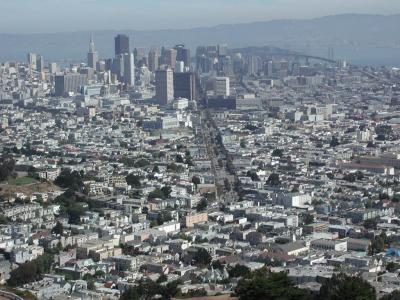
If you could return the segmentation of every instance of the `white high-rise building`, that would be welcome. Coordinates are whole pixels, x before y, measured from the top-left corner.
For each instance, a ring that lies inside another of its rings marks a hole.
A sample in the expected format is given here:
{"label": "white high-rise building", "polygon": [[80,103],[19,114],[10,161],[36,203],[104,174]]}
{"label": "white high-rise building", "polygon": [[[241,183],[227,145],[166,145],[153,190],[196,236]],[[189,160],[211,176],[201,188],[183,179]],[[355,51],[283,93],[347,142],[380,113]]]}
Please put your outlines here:
{"label": "white high-rise building", "polygon": [[176,61],[175,66],[175,72],[178,73],[183,73],[185,68],[185,65],[183,61]]}
{"label": "white high-rise building", "polygon": [[161,105],[167,105],[171,103],[174,99],[174,92],[173,73],[172,69],[168,67],[167,69],[161,70],[156,71],[155,75],[156,85],[156,98]]}
{"label": "white high-rise building", "polygon": [[124,74],[123,72],[124,83],[129,86],[134,86],[135,84],[135,71],[134,58],[134,54],[132,53],[126,53],[128,54],[124,54],[123,58],[124,66]]}
{"label": "white high-rise building", "polygon": [[229,77],[216,77],[215,82],[215,95],[217,96],[221,96],[225,97],[230,96],[230,82]]}
{"label": "white high-rise building", "polygon": [[44,60],[43,56],[39,55],[36,55],[36,71],[39,72],[43,72],[45,66],[44,65]]}
{"label": "white high-rise building", "polygon": [[33,53],[28,53],[27,58],[28,64],[30,69],[36,70],[37,66],[36,67],[37,61],[37,54]]}
{"label": "white high-rise building", "polygon": [[90,37],[89,50],[87,57],[87,63],[90,68],[96,69],[97,61],[98,63],[98,54],[96,50],[95,49],[95,45],[92,36]]}
{"label": "white high-rise building", "polygon": [[58,68],[57,63],[53,62],[51,63],[49,63],[49,70],[50,74],[54,74],[58,72]]}

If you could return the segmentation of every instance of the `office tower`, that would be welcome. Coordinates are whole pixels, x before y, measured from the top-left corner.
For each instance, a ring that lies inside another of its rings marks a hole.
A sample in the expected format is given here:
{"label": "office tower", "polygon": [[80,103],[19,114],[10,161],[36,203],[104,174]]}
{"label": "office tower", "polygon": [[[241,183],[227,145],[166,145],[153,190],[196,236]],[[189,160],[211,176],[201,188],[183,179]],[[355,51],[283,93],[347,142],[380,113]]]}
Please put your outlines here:
{"label": "office tower", "polygon": [[169,49],[165,51],[165,64],[169,66],[170,68],[174,69],[175,67],[176,60],[177,56],[177,50],[173,49]]}
{"label": "office tower", "polygon": [[244,67],[243,69],[244,62],[241,53],[235,53],[233,56],[232,62],[233,66],[233,70],[234,74],[242,74]]}
{"label": "office tower", "polygon": [[87,76],[87,80],[89,81],[94,80],[95,76],[95,70],[91,68],[87,67],[83,68],[83,67],[79,69],[79,73],[82,74],[88,75]]}
{"label": "office tower", "polygon": [[136,66],[139,62],[143,62],[146,58],[146,53],[145,48],[141,47],[139,48],[135,48],[134,51],[135,64]]}
{"label": "office tower", "polygon": [[292,65],[291,75],[293,76],[297,76],[299,75],[300,63],[298,62],[293,62]]}
{"label": "office tower", "polygon": [[36,70],[37,56],[35,53],[28,53],[27,56],[28,67],[31,69],[32,69]]}
{"label": "office tower", "polygon": [[119,54],[114,58],[113,63],[112,69],[112,73],[116,75],[118,80],[121,81],[123,81],[124,71],[124,56],[123,54]]}
{"label": "office tower", "polygon": [[106,64],[104,60],[100,60],[102,61],[98,61],[96,64],[96,70],[99,72],[105,72],[106,70]]}
{"label": "office tower", "polygon": [[183,61],[179,61],[177,60],[175,64],[175,72],[180,73],[184,72],[185,68],[184,62]]}
{"label": "office tower", "polygon": [[218,55],[219,57],[223,56],[227,56],[228,54],[228,49],[227,44],[220,44],[222,45],[218,45]]}
{"label": "office tower", "polygon": [[273,78],[273,62],[274,61],[270,60],[266,63],[266,73],[267,77],[271,78],[272,76]]}
{"label": "office tower", "polygon": [[155,75],[156,87],[156,98],[159,103],[166,106],[174,100],[174,85],[173,81],[174,78],[172,69],[168,68],[165,69],[156,71]]}
{"label": "office tower", "polygon": [[216,77],[215,82],[215,95],[217,96],[221,96],[225,97],[230,96],[230,82],[229,77]]}
{"label": "office tower", "polygon": [[153,72],[155,72],[158,68],[159,62],[159,58],[158,54],[156,50],[151,50],[149,53],[148,64],[149,70]]}
{"label": "office tower", "polygon": [[58,67],[56,63],[52,62],[53,63],[49,63],[49,70],[50,74],[54,74],[58,72]]}
{"label": "office tower", "polygon": [[58,96],[63,96],[71,92],[74,93],[78,92],[79,87],[87,84],[88,80],[88,75],[84,74],[67,74],[63,75],[56,75],[55,78],[55,95]]}
{"label": "office tower", "polygon": [[218,62],[218,73],[224,76],[228,76],[233,74],[233,66],[232,61],[230,56],[220,56]]}
{"label": "office tower", "polygon": [[120,34],[115,37],[115,56],[117,56],[121,54],[129,53],[129,37],[126,35],[122,35]]}
{"label": "office tower", "polygon": [[135,82],[135,73],[134,54],[132,53],[127,53],[123,55],[124,69],[124,73],[123,80],[124,78],[124,83],[129,86],[134,86]]}
{"label": "office tower", "polygon": [[247,70],[249,75],[256,75],[259,73],[260,69],[260,61],[261,61],[260,57],[256,56],[250,56],[248,60],[248,66]]}
{"label": "office tower", "polygon": [[96,50],[95,49],[95,45],[92,36],[90,37],[89,50],[89,51],[87,55],[87,63],[90,68],[96,69],[97,67],[98,58],[98,54]]}
{"label": "office tower", "polygon": [[108,71],[112,71],[113,69],[114,59],[110,58],[109,58],[105,60],[105,70]]}
{"label": "office tower", "polygon": [[190,68],[190,50],[184,47],[186,46],[182,45],[176,45],[174,48],[177,52],[176,60],[184,62],[184,66],[188,68]]}
{"label": "office tower", "polygon": [[195,100],[196,98],[197,93],[196,86],[196,77],[194,73],[190,72],[186,72],[184,73],[174,73],[173,83],[174,89],[174,97],[177,98],[185,98],[191,101]]}
{"label": "office tower", "polygon": [[43,56],[39,55],[37,55],[36,58],[36,71],[39,72],[43,72],[44,68],[44,60]]}

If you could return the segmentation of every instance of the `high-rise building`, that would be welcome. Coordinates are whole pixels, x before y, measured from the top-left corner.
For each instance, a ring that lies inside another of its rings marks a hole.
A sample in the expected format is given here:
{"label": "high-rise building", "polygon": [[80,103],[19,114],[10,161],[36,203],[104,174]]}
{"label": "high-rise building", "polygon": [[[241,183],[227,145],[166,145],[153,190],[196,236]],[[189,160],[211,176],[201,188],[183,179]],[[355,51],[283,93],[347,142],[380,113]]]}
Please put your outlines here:
{"label": "high-rise building", "polygon": [[183,61],[179,61],[177,60],[175,64],[175,72],[179,73],[183,73],[185,70],[185,65]]}
{"label": "high-rise building", "polygon": [[177,52],[176,60],[184,62],[184,66],[188,68],[190,68],[190,50],[184,47],[186,46],[182,45],[177,45],[173,48],[178,51]]}
{"label": "high-rise building", "polygon": [[58,72],[58,68],[57,63],[53,62],[51,63],[49,63],[49,70],[50,74],[54,74]]}
{"label": "high-rise building", "polygon": [[116,75],[117,75],[117,79],[120,81],[123,81],[124,73],[124,56],[123,54],[119,54],[114,58],[112,68],[112,73]]}
{"label": "high-rise building", "polygon": [[148,66],[150,71],[154,72],[158,69],[159,63],[159,56],[156,50],[152,49],[151,51],[150,49],[148,60]]}
{"label": "high-rise building", "polygon": [[129,36],[120,34],[115,37],[115,56],[117,56],[121,54],[129,53]]}
{"label": "high-rise building", "polygon": [[218,60],[218,71],[221,76],[228,76],[232,74],[233,74],[233,66],[232,61],[230,56],[220,56]]}
{"label": "high-rise building", "polygon": [[215,82],[215,95],[217,96],[221,96],[226,97],[230,96],[230,82],[229,77],[216,77]]}
{"label": "high-rise building", "polygon": [[260,67],[261,61],[260,57],[256,56],[250,56],[248,59],[248,64],[247,71],[249,75],[257,75],[259,72],[261,68]]}
{"label": "high-rise building", "polygon": [[45,66],[44,64],[44,60],[43,56],[39,55],[37,55],[36,58],[36,71],[39,72],[43,72]]}
{"label": "high-rise building", "polygon": [[29,68],[32,69],[36,70],[37,55],[34,53],[28,53],[27,56],[27,60]]}
{"label": "high-rise building", "polygon": [[134,86],[135,84],[135,73],[134,54],[132,53],[127,53],[123,55],[124,69],[124,73],[123,80],[124,78],[124,83],[129,86]]}
{"label": "high-rise building", "polygon": [[135,64],[136,66],[138,62],[141,62],[145,60],[146,58],[146,53],[145,48],[141,47],[137,47],[139,48],[135,48],[134,51]]}
{"label": "high-rise building", "polygon": [[177,55],[177,50],[173,49],[169,49],[165,51],[165,64],[169,66],[170,68],[174,69],[175,67]]}
{"label": "high-rise building", "polygon": [[171,68],[167,68],[165,69],[156,71],[155,75],[156,87],[156,98],[158,102],[162,105],[167,105],[171,103],[174,99],[174,77],[173,72]]}
{"label": "high-rise building", "polygon": [[89,49],[87,56],[87,63],[90,68],[96,69],[98,60],[98,54],[96,50],[95,51],[95,46],[92,35],[90,38]]}
{"label": "high-rise building", "polygon": [[271,78],[272,76],[273,78],[273,62],[274,61],[270,60],[266,63],[266,73],[267,77]]}
{"label": "high-rise building", "polygon": [[63,96],[69,93],[74,93],[78,92],[79,88],[80,87],[87,84],[88,80],[88,75],[84,74],[66,74],[64,75],[56,75],[55,78],[55,95],[58,96]]}
{"label": "high-rise building", "polygon": [[104,60],[101,60],[97,62],[96,65],[96,69],[98,72],[102,72],[106,71],[106,64]]}
{"label": "high-rise building", "polygon": [[196,98],[197,91],[196,90],[196,77],[194,73],[190,72],[186,72],[184,73],[174,73],[173,85],[174,87],[174,97],[177,98],[185,98],[191,101],[195,100]]}
{"label": "high-rise building", "polygon": [[219,57],[223,56],[227,56],[228,54],[228,48],[227,44],[220,44],[222,45],[218,45],[218,55]]}

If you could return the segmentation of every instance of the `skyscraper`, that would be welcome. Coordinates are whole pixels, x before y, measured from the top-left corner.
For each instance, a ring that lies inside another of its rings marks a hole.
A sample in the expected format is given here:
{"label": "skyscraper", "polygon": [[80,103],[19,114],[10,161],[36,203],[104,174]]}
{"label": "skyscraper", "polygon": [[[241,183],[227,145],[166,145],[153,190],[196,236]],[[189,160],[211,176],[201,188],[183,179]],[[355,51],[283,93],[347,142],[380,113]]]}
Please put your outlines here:
{"label": "skyscraper", "polygon": [[58,96],[63,96],[68,93],[72,92],[75,93],[77,92],[79,87],[84,85],[87,84],[88,78],[89,77],[85,74],[68,74],[64,75],[56,75],[55,78],[55,95]]}
{"label": "skyscraper", "polygon": [[173,49],[169,49],[165,51],[165,64],[169,66],[170,68],[174,69],[175,67],[177,55],[177,50]]}
{"label": "skyscraper", "polygon": [[95,49],[95,45],[92,36],[90,37],[89,50],[89,51],[87,55],[87,63],[89,67],[95,69],[98,61],[98,55],[96,50]]}
{"label": "skyscraper", "polygon": [[174,78],[172,69],[168,67],[168,68],[161,70],[156,71],[155,75],[156,87],[156,99],[160,104],[165,106],[172,102],[174,99]]}
{"label": "skyscraper", "polygon": [[197,91],[196,90],[196,78],[194,73],[190,72],[185,72],[187,73],[174,73],[173,85],[174,87],[174,97],[177,98],[185,98],[191,101],[195,100]]}
{"label": "skyscraper", "polygon": [[43,72],[44,68],[45,64],[44,66],[44,60],[43,56],[39,55],[37,55],[36,58],[36,71],[39,72]]}
{"label": "skyscraper", "polygon": [[112,68],[112,73],[117,75],[117,79],[120,81],[123,81],[124,73],[124,54],[119,54],[114,58]]}
{"label": "skyscraper", "polygon": [[216,77],[215,82],[215,95],[217,96],[221,96],[226,97],[230,95],[230,82],[229,77]]}
{"label": "skyscraper", "polygon": [[124,76],[123,74],[124,83],[129,86],[134,86],[135,82],[135,71],[134,58],[134,54],[132,53],[127,53],[123,55],[124,69]]}
{"label": "skyscraper", "polygon": [[54,74],[57,73],[58,69],[57,63],[53,62],[51,63],[49,63],[49,70],[50,74]]}
{"label": "skyscraper", "polygon": [[27,60],[29,68],[32,69],[36,70],[37,55],[34,53],[28,53],[27,56]]}
{"label": "skyscraper", "polygon": [[129,36],[120,34],[115,37],[115,56],[117,56],[120,54],[130,53],[129,52]]}
{"label": "skyscraper", "polygon": [[158,69],[159,63],[159,56],[156,50],[152,49],[151,51],[150,49],[148,61],[148,66],[150,71],[154,72]]}
{"label": "skyscraper", "polygon": [[181,44],[182,45],[177,45],[173,48],[178,51],[177,52],[176,60],[179,61],[183,61],[185,66],[185,67],[190,68],[190,50],[186,48],[185,47],[185,46]]}

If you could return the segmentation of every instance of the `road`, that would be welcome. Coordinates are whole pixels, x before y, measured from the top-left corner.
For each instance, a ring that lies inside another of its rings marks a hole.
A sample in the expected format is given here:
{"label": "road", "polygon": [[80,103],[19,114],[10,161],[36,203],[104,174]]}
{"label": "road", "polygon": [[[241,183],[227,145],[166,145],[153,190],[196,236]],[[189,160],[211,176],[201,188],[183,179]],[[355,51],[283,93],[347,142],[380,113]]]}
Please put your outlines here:
{"label": "road", "polygon": [[[211,170],[214,176],[216,189],[216,198],[218,202],[232,202],[237,201],[238,197],[237,193],[233,189],[235,185],[235,176],[229,173],[227,169],[227,159],[226,152],[222,145],[217,141],[218,129],[210,114],[205,110],[201,110],[201,121],[202,135],[206,148],[208,157],[211,162]],[[225,184],[227,180],[230,184]]]}

